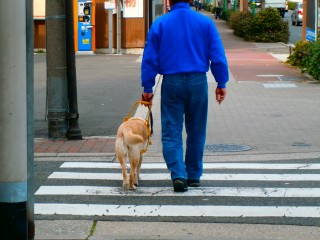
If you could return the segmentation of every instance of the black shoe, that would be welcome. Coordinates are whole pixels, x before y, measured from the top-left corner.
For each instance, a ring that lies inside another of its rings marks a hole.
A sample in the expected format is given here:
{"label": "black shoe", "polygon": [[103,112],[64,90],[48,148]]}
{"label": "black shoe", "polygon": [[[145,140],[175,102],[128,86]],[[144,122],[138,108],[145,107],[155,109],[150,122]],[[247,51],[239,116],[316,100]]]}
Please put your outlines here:
{"label": "black shoe", "polygon": [[200,180],[192,179],[187,179],[187,185],[191,187],[199,187],[200,185]]}
{"label": "black shoe", "polygon": [[186,180],[181,178],[178,178],[173,180],[173,184],[174,192],[184,192],[188,191],[188,187],[186,183]]}

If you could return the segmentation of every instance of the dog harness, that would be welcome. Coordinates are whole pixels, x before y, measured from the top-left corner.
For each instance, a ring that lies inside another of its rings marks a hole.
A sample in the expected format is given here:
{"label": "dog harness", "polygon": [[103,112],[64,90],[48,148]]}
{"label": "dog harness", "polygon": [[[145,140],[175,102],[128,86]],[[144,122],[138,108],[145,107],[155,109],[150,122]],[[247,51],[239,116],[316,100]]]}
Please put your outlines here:
{"label": "dog harness", "polygon": [[144,154],[147,150],[148,146],[152,144],[150,138],[153,133],[153,118],[151,108],[151,103],[146,101],[141,101],[141,100],[136,102],[129,113],[123,120],[124,123],[130,119],[135,120],[141,120],[140,118],[136,118],[132,117],[132,116],[139,104],[141,104],[146,105],[148,109],[148,113],[146,118],[144,121],[144,123],[148,130],[148,140],[146,148],[142,149],[140,152],[140,154]]}

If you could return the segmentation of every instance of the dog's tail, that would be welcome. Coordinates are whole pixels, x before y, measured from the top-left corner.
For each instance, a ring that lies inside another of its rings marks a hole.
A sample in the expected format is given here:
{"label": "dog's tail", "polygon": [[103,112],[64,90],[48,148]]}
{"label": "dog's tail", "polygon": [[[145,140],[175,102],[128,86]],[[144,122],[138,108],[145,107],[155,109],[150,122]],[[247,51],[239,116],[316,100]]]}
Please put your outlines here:
{"label": "dog's tail", "polygon": [[144,141],[143,137],[137,134],[135,134],[133,133],[131,128],[127,127],[128,128],[124,128],[123,131],[124,141],[128,144],[135,144],[142,143]]}

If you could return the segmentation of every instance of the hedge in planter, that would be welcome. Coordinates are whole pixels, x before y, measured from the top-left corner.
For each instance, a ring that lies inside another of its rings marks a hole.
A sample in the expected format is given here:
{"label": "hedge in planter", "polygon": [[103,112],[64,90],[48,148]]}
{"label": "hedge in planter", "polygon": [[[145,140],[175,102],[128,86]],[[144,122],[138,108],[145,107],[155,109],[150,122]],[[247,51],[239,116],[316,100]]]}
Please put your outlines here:
{"label": "hedge in planter", "polygon": [[230,25],[234,31],[234,34],[243,38],[248,41],[263,42],[282,42],[287,43],[289,39],[289,29],[288,22],[283,21],[277,9],[268,8],[264,10],[257,13],[256,16],[252,17],[251,13],[242,13],[240,12],[232,13],[230,19]]}
{"label": "hedge in planter", "polygon": [[258,12],[251,22],[249,34],[245,38],[246,40],[260,42],[282,42],[287,43],[289,39],[289,31],[288,22],[283,21],[277,9],[268,8],[264,10],[259,12]]}

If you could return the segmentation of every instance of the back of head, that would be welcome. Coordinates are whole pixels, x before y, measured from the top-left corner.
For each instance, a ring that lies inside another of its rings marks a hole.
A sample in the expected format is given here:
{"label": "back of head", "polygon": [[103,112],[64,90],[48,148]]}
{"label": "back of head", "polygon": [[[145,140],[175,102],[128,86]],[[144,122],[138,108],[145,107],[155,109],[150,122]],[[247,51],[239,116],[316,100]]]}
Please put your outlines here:
{"label": "back of head", "polygon": [[189,0],[172,0],[172,3],[175,4],[179,2],[184,2],[188,3],[191,1]]}

